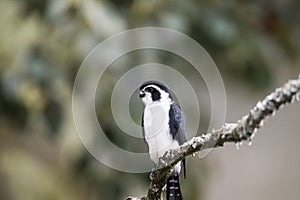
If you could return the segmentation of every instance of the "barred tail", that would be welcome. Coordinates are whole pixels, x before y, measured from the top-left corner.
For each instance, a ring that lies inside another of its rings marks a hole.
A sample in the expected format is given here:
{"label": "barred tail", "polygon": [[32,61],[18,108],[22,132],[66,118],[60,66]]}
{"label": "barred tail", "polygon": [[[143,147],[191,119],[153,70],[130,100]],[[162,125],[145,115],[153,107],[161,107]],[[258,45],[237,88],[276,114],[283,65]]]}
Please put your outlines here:
{"label": "barred tail", "polygon": [[181,194],[179,175],[177,172],[175,172],[168,178],[167,183],[167,188],[166,190],[167,198],[165,199],[170,200],[183,200],[182,193]]}

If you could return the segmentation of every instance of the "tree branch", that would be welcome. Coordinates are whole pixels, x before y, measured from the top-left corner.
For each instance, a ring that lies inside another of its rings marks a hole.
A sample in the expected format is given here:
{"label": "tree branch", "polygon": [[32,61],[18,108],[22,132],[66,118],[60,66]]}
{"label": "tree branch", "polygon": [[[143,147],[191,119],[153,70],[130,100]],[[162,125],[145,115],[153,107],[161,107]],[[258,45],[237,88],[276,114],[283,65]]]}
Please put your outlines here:
{"label": "tree branch", "polygon": [[158,164],[153,174],[153,178],[150,185],[147,196],[142,198],[132,197],[127,198],[127,200],[146,200],[144,199],[154,200],[161,199],[163,188],[175,165],[184,158],[195,153],[205,149],[218,147],[222,146],[226,143],[235,143],[238,148],[242,141],[247,141],[251,143],[258,128],[262,128],[265,119],[272,115],[274,115],[277,110],[290,103],[294,103],[296,101],[300,102],[300,74],[298,79],[288,81],[285,85],[277,89],[255,105],[250,111],[250,112],[235,123],[225,123],[219,130],[214,130],[210,133],[202,134],[201,136],[195,137],[185,143],[178,148],[166,151],[164,155],[160,159]]}

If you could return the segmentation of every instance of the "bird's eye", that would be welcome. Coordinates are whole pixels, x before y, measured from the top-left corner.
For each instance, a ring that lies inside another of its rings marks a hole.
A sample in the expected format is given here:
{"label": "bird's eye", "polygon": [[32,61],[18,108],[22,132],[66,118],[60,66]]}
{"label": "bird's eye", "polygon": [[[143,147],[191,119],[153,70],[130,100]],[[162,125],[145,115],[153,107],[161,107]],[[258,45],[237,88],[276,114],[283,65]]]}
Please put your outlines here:
{"label": "bird's eye", "polygon": [[151,87],[149,87],[144,90],[151,93],[152,91],[153,93],[153,88]]}

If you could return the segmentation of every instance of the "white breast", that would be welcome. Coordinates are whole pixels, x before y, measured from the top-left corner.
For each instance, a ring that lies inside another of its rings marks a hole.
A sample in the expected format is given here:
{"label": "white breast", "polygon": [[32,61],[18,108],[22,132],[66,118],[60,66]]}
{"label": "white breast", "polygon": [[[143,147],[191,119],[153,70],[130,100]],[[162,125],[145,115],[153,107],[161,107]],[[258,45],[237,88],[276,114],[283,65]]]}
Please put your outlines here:
{"label": "white breast", "polygon": [[169,149],[178,147],[179,145],[177,141],[173,139],[170,133],[169,126],[169,114],[170,102],[160,102],[150,105],[146,106],[144,112],[144,127],[145,139],[148,144],[150,157],[155,163],[157,162],[159,157],[160,157]]}

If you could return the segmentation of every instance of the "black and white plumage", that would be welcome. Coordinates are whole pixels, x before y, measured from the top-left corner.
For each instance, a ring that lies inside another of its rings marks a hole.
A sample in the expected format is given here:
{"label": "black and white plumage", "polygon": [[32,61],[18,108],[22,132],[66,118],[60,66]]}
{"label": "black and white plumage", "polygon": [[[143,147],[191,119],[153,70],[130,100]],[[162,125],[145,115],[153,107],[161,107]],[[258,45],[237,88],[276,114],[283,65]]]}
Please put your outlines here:
{"label": "black and white plumage", "polygon": [[[158,162],[160,157],[168,150],[177,147],[186,141],[185,130],[185,124],[184,115],[179,105],[174,101],[168,88],[163,83],[156,81],[149,81],[144,83],[140,87],[140,97],[145,106],[142,121],[143,132],[145,140],[148,145],[150,158],[156,163]],[[167,200],[183,200],[180,187],[179,176],[181,169],[181,162],[174,167],[174,171],[167,181]],[[185,177],[185,160],[183,160],[184,172]]]}

